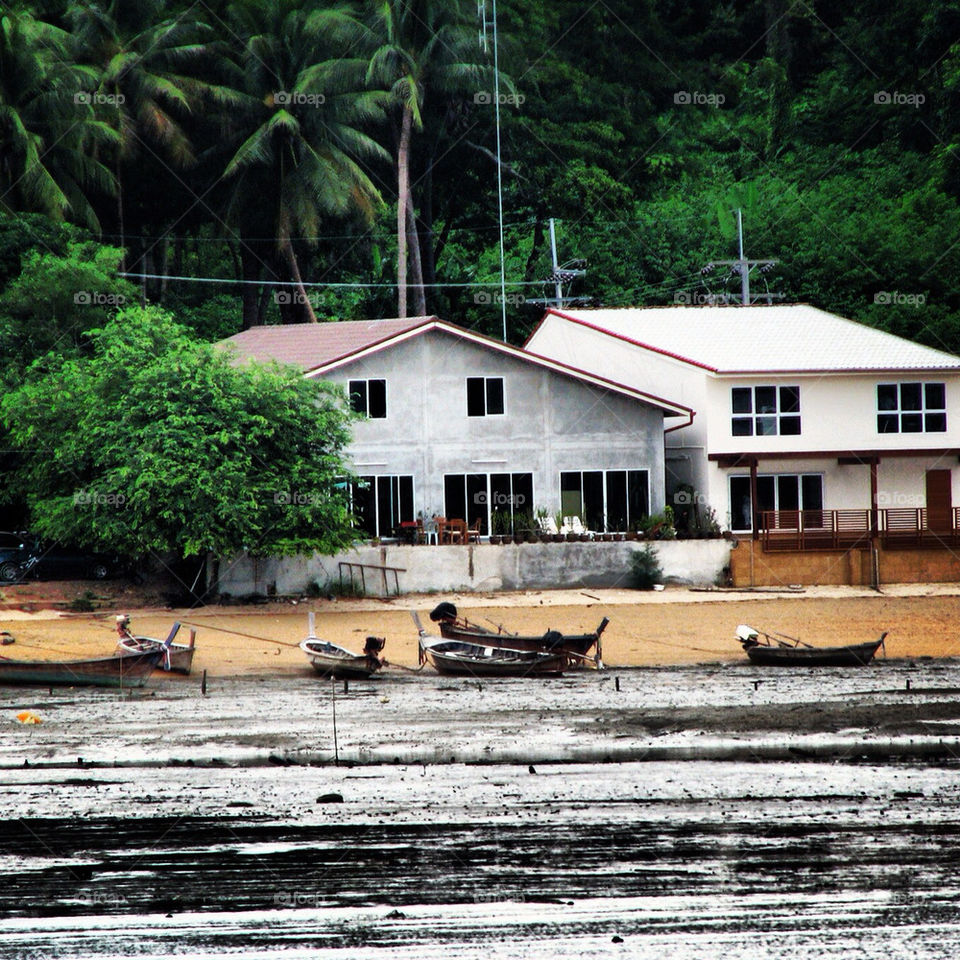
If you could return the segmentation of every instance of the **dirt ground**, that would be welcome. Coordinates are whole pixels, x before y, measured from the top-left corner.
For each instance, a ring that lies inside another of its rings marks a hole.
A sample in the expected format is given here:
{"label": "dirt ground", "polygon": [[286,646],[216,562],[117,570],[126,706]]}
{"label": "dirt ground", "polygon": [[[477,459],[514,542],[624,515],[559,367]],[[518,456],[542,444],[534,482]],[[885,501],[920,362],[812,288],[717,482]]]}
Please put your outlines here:
{"label": "dirt ground", "polygon": [[[27,660],[110,655],[114,646],[114,616],[130,612],[136,634],[164,637],[175,619],[198,630],[194,673],[206,670],[212,676],[297,674],[306,670],[306,659],[296,646],[307,634],[307,611],[315,611],[318,635],[359,651],[367,635],[385,636],[387,661],[407,668],[417,665],[417,633],[409,612],[415,609],[430,630],[429,611],[442,600],[453,600],[462,615],[484,626],[503,625],[508,631],[539,634],[549,629],[575,633],[594,629],[604,615],[611,620],[603,636],[603,659],[608,666],[642,666],[738,661],[744,656],[733,636],[739,623],[825,645],[862,642],[887,631],[886,654],[893,658],[960,657],[960,584],[887,587],[882,594],[853,588],[812,588],[802,593],[703,592],[674,586],[656,594],[625,590],[558,590],[506,594],[412,595],[381,600],[280,600],[263,605],[170,610],[142,604],[151,599],[120,581],[103,584],[75,583],[38,583],[4,588],[0,625],[16,642],[2,648],[3,655]],[[79,615],[51,608],[89,590],[97,592],[97,612]]]}

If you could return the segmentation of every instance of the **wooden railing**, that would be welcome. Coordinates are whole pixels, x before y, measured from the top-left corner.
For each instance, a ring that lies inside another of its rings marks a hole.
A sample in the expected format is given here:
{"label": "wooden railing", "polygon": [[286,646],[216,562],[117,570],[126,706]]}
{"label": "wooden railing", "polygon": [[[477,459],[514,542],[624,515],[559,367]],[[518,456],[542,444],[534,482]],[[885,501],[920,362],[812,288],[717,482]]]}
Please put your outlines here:
{"label": "wooden railing", "polygon": [[926,508],[886,508],[873,511],[869,509],[763,511],[760,516],[760,538],[765,550],[801,551],[806,550],[843,550],[867,546],[874,536],[886,547],[953,546],[960,544],[960,507],[929,516]]}

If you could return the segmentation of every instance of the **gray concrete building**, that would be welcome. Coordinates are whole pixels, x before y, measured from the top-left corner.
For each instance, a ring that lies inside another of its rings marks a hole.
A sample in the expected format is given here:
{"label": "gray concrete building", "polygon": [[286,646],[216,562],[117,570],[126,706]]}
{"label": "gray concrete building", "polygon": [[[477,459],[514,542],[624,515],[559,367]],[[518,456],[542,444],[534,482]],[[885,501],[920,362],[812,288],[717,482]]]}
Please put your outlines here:
{"label": "gray concrete building", "polygon": [[438,515],[480,524],[481,533],[502,532],[514,514],[579,515],[590,530],[627,530],[648,514],[662,511],[664,504],[664,424],[679,426],[692,422],[692,409],[562,362],[533,354],[430,316],[405,319],[261,327],[244,331],[222,343],[242,357],[293,364],[305,375],[341,384],[352,407],[360,414],[347,454],[359,481],[353,485],[354,508],[360,524],[372,536],[394,536],[401,523]]}

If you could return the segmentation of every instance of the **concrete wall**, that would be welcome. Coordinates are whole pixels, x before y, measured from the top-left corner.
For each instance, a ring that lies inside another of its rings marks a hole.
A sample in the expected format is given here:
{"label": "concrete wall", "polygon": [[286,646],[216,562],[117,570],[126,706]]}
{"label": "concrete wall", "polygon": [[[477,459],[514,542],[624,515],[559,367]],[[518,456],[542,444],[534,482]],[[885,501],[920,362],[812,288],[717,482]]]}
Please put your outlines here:
{"label": "concrete wall", "polygon": [[[335,370],[328,378],[345,386],[350,379],[384,378],[387,382],[387,418],[357,422],[347,454],[359,475],[413,475],[415,508],[427,515],[444,513],[444,474],[533,473],[534,504],[516,505],[522,512],[544,507],[551,515],[560,509],[559,475],[561,471],[623,469],[648,471],[651,513],[664,509],[663,414],[658,408],[438,331],[419,336]],[[493,376],[504,378],[505,414],[499,416],[467,417],[466,377]]]}
{"label": "concrete wall", "polygon": [[[333,557],[321,556],[253,559],[244,555],[220,567],[220,591],[238,596],[256,593],[300,594],[314,581],[321,585],[339,581],[339,560],[403,568],[398,580],[401,592],[522,590],[573,587],[630,587],[630,554],[644,546],[643,542],[626,541],[613,543],[593,542],[450,546],[412,546],[397,545],[363,546]],[[660,541],[654,543],[666,581],[696,584],[713,584],[729,563],[730,542],[721,540]],[[384,592],[380,573],[367,570],[367,593],[380,595]],[[394,588],[391,574],[389,588]]]}

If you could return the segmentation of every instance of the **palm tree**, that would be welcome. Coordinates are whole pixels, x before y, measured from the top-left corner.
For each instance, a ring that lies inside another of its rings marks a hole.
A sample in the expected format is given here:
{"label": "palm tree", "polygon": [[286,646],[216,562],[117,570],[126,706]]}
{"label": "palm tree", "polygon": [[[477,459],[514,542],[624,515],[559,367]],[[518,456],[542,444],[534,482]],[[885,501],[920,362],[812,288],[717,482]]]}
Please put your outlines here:
{"label": "palm tree", "polygon": [[487,71],[479,62],[472,14],[464,14],[460,0],[371,0],[369,19],[377,45],[370,59],[368,80],[389,86],[399,118],[399,129],[396,134],[398,282],[398,316],[407,316],[408,248],[412,262],[415,309],[420,316],[427,312],[418,234],[410,181],[412,133],[423,128],[423,108],[428,97],[477,91]]}
{"label": "palm tree", "polygon": [[[366,59],[344,55],[361,43],[361,30],[348,5],[322,6],[301,0],[238,0],[227,9],[231,30],[241,44],[232,79],[238,105],[227,121],[227,136],[232,148],[222,176],[232,187],[226,213],[227,222],[239,228],[242,254],[248,265],[260,256],[252,237],[273,235],[279,258],[297,289],[297,305],[310,321],[317,319],[305,289],[295,248],[295,236],[315,237],[325,215],[342,216],[358,212],[369,218],[382,200],[362,162],[389,159],[386,152],[367,131],[383,120],[388,95],[365,87]],[[249,290],[244,307],[244,327],[255,321]]]}
{"label": "palm tree", "polygon": [[71,219],[98,231],[99,223],[87,191],[114,192],[114,180],[108,168],[97,159],[97,152],[115,139],[110,129],[96,119],[91,101],[83,94],[97,82],[91,70],[72,61],[71,35],[22,11],[0,14],[0,210],[41,212],[56,220]]}
{"label": "palm tree", "polygon": [[123,169],[138,161],[145,147],[163,164],[181,171],[194,163],[194,151],[182,124],[201,99],[218,99],[218,88],[197,78],[197,70],[208,51],[201,41],[212,33],[208,26],[193,16],[194,7],[172,17],[163,16],[168,5],[164,0],[116,0],[104,5],[84,3],[71,6],[69,15],[74,35],[86,60],[97,70],[96,88],[92,95],[96,108],[117,135],[116,167],[119,246],[124,247],[124,220]]}

